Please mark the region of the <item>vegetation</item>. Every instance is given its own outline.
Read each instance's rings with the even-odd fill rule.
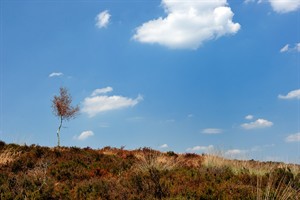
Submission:
[[[69,120],[75,117],[76,115],[79,111],[79,106],[74,107],[71,105],[72,101],[72,97],[71,96],[66,88],[61,87],[60,90],[60,95],[58,96],[55,95],[52,101],[52,106],[53,112],[55,116],[59,117],[60,121],[60,124],[57,131],[58,145],[57,145],[59,148],[60,144],[60,131],[64,120]]]
[[[22,146],[14,144],[6,144],[0,141],[0,199],[85,199],[113,199],[136,200],[143,199],[147,200],[160,199],[168,200],[205,199],[300,199],[300,166],[280,163],[228,160],[220,157],[209,155],[185,154],[177,154],[173,152],[164,153],[147,148],[130,151],[108,147],[96,150],[89,148],[68,147],[55,148],[43,147],[35,145],[27,146]]]

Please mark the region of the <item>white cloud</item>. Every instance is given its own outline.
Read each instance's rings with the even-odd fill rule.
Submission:
[[[110,126],[110,124],[106,122],[103,122],[99,124],[99,127],[104,128],[109,128]]]
[[[253,3],[257,0],[244,0],[245,5],[246,4],[251,3]]]
[[[283,47],[280,49],[281,54],[282,53],[287,52],[300,52],[300,43],[296,43],[295,45],[291,47],[289,44],[287,44]]]
[[[194,114],[190,114],[189,113],[188,118],[193,118],[194,116]]]
[[[112,110],[120,109],[128,107],[132,107],[136,105],[141,101],[143,100],[143,97],[139,94],[137,98],[133,99],[126,97],[114,95],[112,96],[102,95],[92,96],[95,95],[95,90],[90,97],[86,97],[83,102],[82,111],[82,112],[86,113],[90,116],[88,117],[93,117],[99,113]],[[102,93],[99,94],[103,94],[103,91]]]
[[[300,43],[297,43],[295,47],[296,51],[299,52],[300,52]]]
[[[287,52],[289,49],[289,44],[287,44],[279,50],[281,51],[279,52]]]
[[[102,28],[107,27],[108,24],[110,19],[111,15],[110,15],[108,10],[106,10],[100,13],[96,16],[96,25],[98,28]]]
[[[49,77],[63,76],[63,73],[59,72],[54,72],[50,74],[49,73]]]
[[[90,95],[92,96],[96,96],[100,94],[104,94],[110,92],[114,91],[113,90],[113,88],[111,87],[105,87],[107,88],[103,88],[94,90],[92,94]]]
[[[244,117],[246,118],[244,119],[249,120],[251,120],[255,117],[252,115],[248,115]]]
[[[93,131],[84,131],[78,136],[74,136],[74,139],[82,141],[83,140],[88,139],[86,138],[90,137],[94,135]]]
[[[249,151],[253,152],[262,151],[265,149],[270,148],[276,147],[275,146],[275,144],[264,144],[266,145],[256,146],[252,147]]]
[[[177,120],[173,119],[169,119],[165,120],[165,123],[173,123]]]
[[[164,144],[159,147],[160,148],[166,148],[170,147],[166,144]]]
[[[246,4],[251,3],[255,3],[256,1],[258,5],[259,4],[265,2],[266,2],[270,3],[271,6],[274,11],[278,13],[286,13],[295,11],[299,9],[300,7],[300,0],[244,0],[245,5]]]
[[[278,98],[283,99],[300,99],[300,89],[295,90],[291,91],[286,95],[278,95]]]
[[[278,13],[286,13],[298,10],[300,7],[300,0],[269,0],[269,2],[271,5],[274,11]]]
[[[191,148],[187,148],[186,151],[189,152],[205,151],[211,151],[215,148],[214,147],[213,145],[208,145],[210,146],[196,146]]]
[[[235,149],[232,149],[228,150],[224,152],[224,156],[230,159],[246,159],[246,155],[249,151],[247,150]]]
[[[137,116],[135,117],[131,117],[126,119],[127,121],[132,122],[139,122],[145,119],[143,118],[145,117]]]
[[[223,130],[222,129],[212,128],[206,128],[208,129],[203,129],[202,132],[204,134],[219,134],[223,132]]]
[[[147,22],[138,27],[134,36],[133,39],[142,43],[148,43],[152,44],[156,43],[173,49],[196,49],[206,41],[216,39],[222,36],[237,33],[240,28],[240,24],[232,22],[232,19],[234,14],[231,10],[231,8],[227,6],[227,0],[194,1],[161,0],[167,16],[164,18],[161,17]]]
[[[300,132],[295,134],[290,135],[287,137],[286,137],[285,141],[288,142],[300,142]]]
[[[225,153],[226,156],[233,156],[243,154],[247,152],[246,150],[234,149],[229,149],[231,150],[227,150]]]
[[[269,120],[261,119],[257,119],[257,120],[253,122],[247,123],[242,124],[241,127],[245,129],[252,129],[265,128],[273,126],[273,122],[267,121]]]

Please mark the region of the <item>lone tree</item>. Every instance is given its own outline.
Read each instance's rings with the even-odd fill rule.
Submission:
[[[53,112],[55,116],[59,117],[60,121],[60,124],[57,131],[58,145],[59,148],[60,144],[60,130],[62,126],[63,121],[65,120],[69,121],[68,120],[75,118],[77,114],[79,111],[79,106],[73,107],[72,105],[71,107],[72,99],[72,98],[67,89],[63,87],[60,87],[60,95],[58,96],[55,95],[52,101],[52,106]]]

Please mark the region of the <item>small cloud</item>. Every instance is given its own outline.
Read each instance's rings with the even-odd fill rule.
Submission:
[[[251,3],[253,3],[257,0],[244,0],[245,5],[246,4]]]
[[[49,75],[50,78],[53,77],[63,76],[63,73],[59,72],[54,72],[50,74]]]
[[[265,2],[271,3],[270,4],[271,6],[274,11],[281,14],[295,11],[299,10],[300,6],[300,1],[298,0],[244,0],[244,1],[245,4],[258,2],[256,3],[259,4]]]
[[[194,114],[190,114],[186,117],[191,118],[195,117],[194,116]]]
[[[164,149],[162,148],[166,148],[170,147],[166,144],[164,144],[158,147]]]
[[[247,152],[246,150],[234,149],[230,149],[232,150],[227,150],[225,153],[226,156],[233,156],[243,154]]]
[[[300,7],[300,1],[298,0],[268,0],[272,7],[275,12],[280,13],[286,13],[295,11],[299,9]]]
[[[251,120],[255,117],[252,115],[248,115],[244,117],[246,118],[244,119],[249,120]]]
[[[173,123],[177,120],[173,119],[169,119],[165,120],[165,123]]]
[[[295,49],[298,51],[296,52],[300,52],[300,43],[297,43],[295,47]]]
[[[192,152],[205,151],[203,152],[211,151],[215,148],[214,147],[213,145],[208,145],[210,146],[197,146],[189,148],[186,149],[187,152]]]
[[[280,49],[281,54],[282,53],[289,52],[300,52],[300,43],[296,43],[295,45],[291,47],[290,44],[286,44],[285,46]]]
[[[111,87],[105,87],[107,88],[103,88],[94,90],[92,94],[90,95],[92,96],[96,96],[100,94],[104,94],[110,92],[114,91],[113,90],[113,88]]]
[[[138,122],[143,120],[145,118],[143,117],[137,116],[135,117],[131,117],[126,119],[127,121],[132,122]]]
[[[224,156],[231,159],[245,159],[246,153],[249,151],[247,150],[235,149],[231,149],[226,151],[225,150]]]
[[[114,95],[113,96],[101,95],[97,95],[106,92],[114,90],[108,86],[107,88],[96,90],[93,92],[91,96],[85,98],[82,104],[82,112],[86,113],[90,116],[88,117],[93,117],[99,113],[107,111],[115,110],[124,108],[129,107],[133,107],[143,100],[143,97],[139,94],[138,97],[134,99],[126,97]]]
[[[111,15],[110,15],[108,10],[106,10],[100,13],[96,16],[96,26],[99,28],[103,28],[108,27],[106,26],[110,23],[109,22]]]
[[[248,130],[253,129],[265,128],[273,126],[273,122],[267,121],[269,120],[261,119],[257,119],[257,120],[253,122],[247,123],[242,124],[241,127]]]
[[[82,141],[88,138],[89,137],[90,137],[94,135],[93,131],[86,131],[82,132],[79,136],[74,136],[74,139]]]
[[[296,90],[291,91],[286,95],[278,95],[278,98],[281,99],[287,99],[285,100],[292,99],[300,99],[300,89],[298,89]]]
[[[299,133],[293,134],[286,137],[285,141],[288,142],[300,142],[300,131]]]
[[[204,42],[217,39],[223,36],[236,34],[240,29],[240,24],[232,21],[234,14],[228,5],[227,0],[209,1],[184,1],[162,0],[161,4],[164,8],[167,17],[161,17],[148,21],[137,27],[133,39],[141,43],[158,44],[173,49],[192,49],[194,50],[200,47]]]
[[[219,134],[223,132],[223,130],[222,129],[214,128],[206,128],[208,129],[203,129],[202,132],[204,134]]]
[[[287,52],[289,49],[289,44],[287,44],[279,50],[281,51],[279,52]]]
[[[264,144],[266,145],[256,146],[253,147],[249,150],[252,152],[262,151],[267,148],[270,148],[275,147],[275,144]]]
[[[110,124],[105,122],[103,122],[99,124],[99,127],[104,128],[109,128],[110,126]]]

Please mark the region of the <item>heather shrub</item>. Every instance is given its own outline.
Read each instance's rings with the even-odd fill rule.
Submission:
[[[4,141],[0,140],[0,149],[2,149],[6,144]]]
[[[131,151],[109,147],[99,150],[88,148],[83,149],[76,147],[47,148],[36,145],[26,146],[21,146],[13,144],[5,144],[0,150],[2,157],[8,162],[0,162],[0,199],[73,199],[90,199],[153,200],[158,199],[169,200],[198,199],[279,199],[283,196],[287,199],[299,199],[300,193],[300,166],[294,165],[284,165],[280,163],[263,163],[255,161],[231,161],[224,158],[203,156],[195,154],[175,154],[174,152],[164,153],[148,148]],[[264,173],[253,173],[252,169],[259,170],[259,166],[263,168]],[[209,164],[204,161],[210,157]]]

